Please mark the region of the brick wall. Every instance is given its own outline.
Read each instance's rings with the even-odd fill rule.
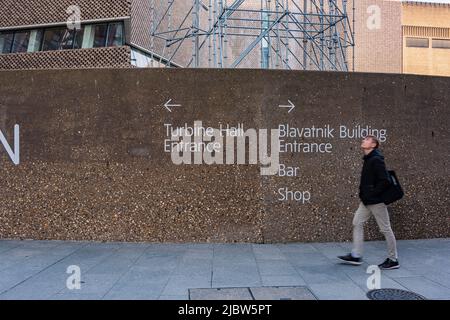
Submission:
[[[355,71],[366,72],[402,73],[402,37],[401,14],[401,3],[396,0],[358,0],[354,2],[356,7],[355,16]],[[150,33],[151,17],[146,13],[151,12],[150,2],[145,0],[133,0],[132,17],[132,42],[148,49],[152,47],[150,39],[145,36]],[[254,39],[251,38],[228,36],[228,46],[226,50],[227,60],[229,66]],[[172,28],[179,25],[179,23],[185,16],[192,4],[192,0],[180,2],[175,2],[172,15]],[[241,63],[239,67],[252,68],[259,68],[261,63],[261,46],[258,44]],[[367,28],[367,20],[371,14],[366,11],[372,4],[380,7],[380,14],[381,24],[379,29],[371,30]],[[176,56],[174,60],[182,65],[186,65],[190,61],[192,54],[192,47],[190,39],[184,41],[182,48]],[[165,41],[155,39],[153,44],[154,52],[169,57],[177,45],[171,48],[165,48]],[[240,8],[255,9],[260,8],[260,0],[246,0]],[[290,48],[299,60],[303,60],[303,53],[295,42],[291,39]],[[202,67],[208,67],[208,49],[206,44],[200,52]],[[164,12],[167,4],[160,4],[155,0],[155,10],[158,21]],[[289,65],[294,69],[302,68],[291,53]],[[207,15],[201,17],[201,27],[206,30],[208,26]],[[352,49],[347,52],[350,71],[353,67]],[[350,16],[350,24],[353,18],[352,11],[352,3],[348,2],[348,12]],[[159,31],[167,30],[167,18],[160,26]],[[192,20],[189,16],[183,27],[190,27]],[[259,26],[259,21],[249,22],[245,25]],[[251,18],[259,19],[259,14],[255,13]],[[295,6],[291,4],[291,11],[297,11]],[[233,17],[242,16],[242,13],[235,13]],[[275,67],[276,62],[272,61],[271,68]],[[315,69],[309,63],[308,68]],[[302,0],[296,2],[303,4]],[[271,56],[275,56],[274,51]]]
[[[450,49],[432,47],[432,39],[441,39],[450,40],[450,5],[440,4],[432,4],[404,3],[402,8],[403,14],[402,18],[403,30],[403,72],[408,73],[430,75],[450,76]],[[429,48],[422,48],[406,47],[406,37],[423,38],[429,39]]]
[[[403,13],[402,20],[403,25],[416,25],[432,27],[439,27],[450,28],[450,4],[440,4],[424,3],[404,2],[402,8]]]
[[[356,0],[355,5],[355,71],[360,72],[402,73],[402,31],[401,18],[402,14],[400,1],[395,0],[391,1],[387,0]],[[367,10],[372,6],[380,8],[380,21],[379,28],[368,27],[368,20],[372,15],[374,11]]]
[[[1,0],[0,23],[0,28],[9,28],[13,29],[21,26],[59,23],[63,23],[68,19],[69,15],[66,11],[68,7],[76,3],[80,7],[82,21],[126,17],[131,15],[131,0],[58,0]],[[130,67],[131,54],[129,47],[122,47],[69,50],[28,53],[4,54],[0,55],[0,70],[28,69],[91,68],[119,68]]]
[[[67,69],[90,68],[127,68],[131,67],[130,62],[130,48],[126,46],[122,47],[116,47],[72,50],[50,51],[31,53],[18,53],[14,54],[0,55],[0,70],[29,69]]]
[[[132,17],[131,24],[131,42],[143,48],[151,51],[168,59],[173,56],[172,61],[181,65],[187,65],[192,57],[192,47],[190,39],[185,40],[179,50],[177,50],[178,44],[173,45],[170,47],[166,47],[166,40],[155,38],[152,40],[150,35],[153,27],[160,21],[168,7],[167,1],[154,0],[154,14],[153,14],[150,0],[132,0],[132,7],[131,12]],[[182,24],[192,5],[192,0],[186,0],[182,1],[178,0],[173,3],[170,30],[178,29],[180,25],[184,28],[190,28],[192,24],[192,17],[189,15],[184,23]],[[165,17],[157,29],[157,32],[165,32],[169,30],[168,17]],[[178,34],[183,36],[186,30]],[[155,19],[155,24],[152,23],[153,16]],[[167,35],[161,36],[168,37]]]
[[[82,20],[89,20],[105,18],[125,17],[130,15],[130,0],[46,0],[1,0],[0,21],[0,28],[40,24],[59,23],[67,21],[69,14],[66,13],[67,8],[72,5],[77,4],[81,10]]]

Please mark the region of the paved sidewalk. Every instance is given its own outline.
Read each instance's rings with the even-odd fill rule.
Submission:
[[[189,289],[204,288],[287,286],[305,286],[319,299],[366,299],[368,275],[366,270],[369,265],[381,263],[385,257],[385,242],[366,242],[365,265],[356,267],[339,264],[335,256],[349,252],[350,243],[274,244],[267,245],[253,244],[171,244],[32,241],[0,240],[0,299],[189,299]],[[429,240],[400,241],[398,245],[402,269],[382,272],[381,283],[382,288],[397,288],[416,292],[430,299],[450,299],[450,239],[433,239]],[[68,277],[67,268],[72,265],[79,266],[81,271],[81,290],[69,290],[66,285]]]

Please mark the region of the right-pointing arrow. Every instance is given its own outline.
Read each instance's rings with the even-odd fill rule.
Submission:
[[[294,109],[295,109],[295,105],[289,100],[288,101],[289,105],[279,105],[280,108],[289,108],[288,114],[289,113]]]

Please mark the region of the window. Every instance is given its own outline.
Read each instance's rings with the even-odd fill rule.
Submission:
[[[61,39],[60,49],[73,49],[76,35],[76,31],[74,30],[67,30],[69,29],[65,30],[62,40]]]
[[[12,42],[13,44],[14,33],[10,32],[8,33],[0,33],[0,53],[9,53],[11,52]]]
[[[446,49],[450,49],[450,39],[432,39],[432,47],[435,48]]]
[[[17,32],[14,34],[14,38],[12,46],[11,53],[15,53],[26,52],[28,51],[28,46],[30,38],[30,31],[25,31],[21,32]]]
[[[84,27],[81,27],[81,29],[76,31],[76,35],[74,39],[74,44],[73,49],[78,49],[82,48],[83,39],[84,35]]]
[[[427,38],[417,38],[407,37],[406,40],[406,47],[410,47],[425,48],[429,48],[429,39]]]
[[[44,51],[55,50],[72,49],[76,49],[81,48],[84,30],[71,30],[64,28],[53,28],[51,29],[46,29],[44,34],[44,38],[42,50]]]
[[[106,46],[110,47],[113,46],[122,46],[123,44],[123,24],[121,23],[110,23],[109,26],[108,31],[107,42]]]
[[[89,25],[85,27],[86,32],[84,37],[83,48],[94,48],[116,46],[122,46],[124,41],[123,36],[123,23],[110,23],[108,24],[103,24]]]
[[[90,48],[121,46],[124,44],[124,26],[122,22],[111,22],[113,23],[90,24],[83,25],[80,30],[68,30],[65,26],[41,29],[0,32],[0,54],[14,53],[19,52],[32,52],[71,49]]]
[[[67,29],[64,34],[60,47],[62,49],[78,49],[82,47],[82,45],[84,29],[83,28],[79,30],[69,30]]]
[[[32,30],[30,34],[30,40],[28,46],[28,52],[36,52],[40,50],[41,48],[42,41],[43,37],[43,30]]]
[[[12,53],[31,52],[35,52],[40,50],[42,39],[42,30],[27,30],[25,31],[20,31],[4,33],[0,33],[0,53]]]
[[[42,50],[45,51],[59,50],[61,44],[66,32],[66,28],[54,28],[50,29],[46,29],[44,33],[44,36]]]
[[[106,43],[107,34],[108,26],[107,24],[100,24],[94,26],[94,42],[93,47],[96,48],[101,47],[105,47]]]

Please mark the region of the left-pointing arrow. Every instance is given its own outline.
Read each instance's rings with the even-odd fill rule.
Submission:
[[[172,112],[172,109],[170,108],[175,107],[179,107],[182,105],[178,104],[171,104],[172,100],[173,99],[169,99],[164,105],[165,108],[170,112]]]

